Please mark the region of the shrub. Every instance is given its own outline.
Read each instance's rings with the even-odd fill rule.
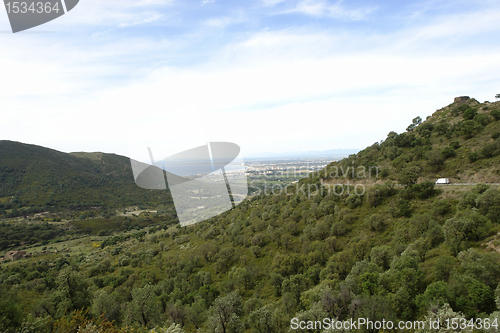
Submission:
[[[478,160],[479,158],[479,154],[476,152],[470,152],[468,155],[468,157],[469,161],[473,163],[474,162]]]
[[[490,120],[489,116],[482,114],[477,114],[474,118],[475,121],[483,126],[486,126],[490,121]]]
[[[423,137],[430,137],[434,129],[434,125],[430,123],[426,122],[417,127],[416,131]]]
[[[490,113],[491,116],[496,120],[500,120],[500,110],[498,109],[494,109],[496,110],[492,110]]]
[[[454,141],[452,142],[451,142],[449,146],[454,149],[455,149],[455,150],[460,148],[461,146],[459,141]]]
[[[499,151],[498,146],[496,143],[492,143],[485,145],[481,150],[481,155],[485,158],[491,158],[497,155],[498,155]]]
[[[455,150],[451,147],[445,147],[441,152],[444,158],[451,158],[456,156],[456,154]]]
[[[436,170],[440,170],[444,163],[444,159],[442,154],[437,151],[434,150],[427,153],[427,163]]]
[[[473,108],[469,108],[463,112],[463,118],[466,120],[470,120],[474,119],[474,118],[477,114],[477,110]]]
[[[381,231],[385,228],[386,224],[385,221],[385,217],[379,214],[374,214],[367,218],[367,225],[371,230],[376,231]]]
[[[367,191],[367,199],[370,206],[375,207],[381,204],[382,201],[386,198],[391,196],[395,194],[395,192],[394,188],[392,184],[386,183],[384,186],[377,184]]]
[[[383,168],[385,169],[382,169],[379,175],[380,175],[380,178],[384,179],[388,177],[390,174],[390,170],[387,168]],[[499,135],[500,137],[500,132]]]
[[[350,195],[350,196],[346,198],[345,202],[348,207],[352,209],[353,209],[360,206],[362,203],[362,199],[359,195],[353,194]]]
[[[456,256],[460,250],[464,241],[470,238],[473,226],[473,222],[466,218],[451,218],[446,221],[443,227],[443,231],[445,238],[446,243],[450,248],[452,254]]]
[[[492,139],[493,139],[495,140],[500,137],[500,132],[495,132],[491,135]]]
[[[411,191],[415,193],[418,198],[422,199],[426,199],[436,195],[437,193],[438,192],[434,189],[435,183],[430,181],[426,181],[418,184],[414,184],[411,188]]]
[[[442,135],[447,133],[449,128],[449,124],[444,121],[442,121],[435,127],[435,131],[439,134],[437,135]]]
[[[470,106],[465,104],[459,106],[455,108],[454,107],[451,111],[451,114],[454,116],[456,116],[463,113],[469,109],[470,109]]]
[[[182,327],[181,325],[174,323],[168,327],[158,327],[149,331],[149,333],[183,333],[185,332]]]
[[[464,138],[468,139],[474,136],[474,135],[482,130],[482,126],[478,123],[472,120],[465,120],[459,124],[459,128],[461,133],[464,137]]]
[[[478,209],[479,213],[480,213],[488,218],[493,222],[496,223],[500,221],[500,192],[494,189],[490,188],[476,198],[476,205]]]
[[[398,179],[400,184],[405,186],[407,187],[412,185],[416,183],[419,177],[421,172],[421,168],[417,166],[411,166],[403,169]]]
[[[397,206],[398,208],[398,212],[399,216],[410,217],[411,217],[412,212],[412,208],[411,204],[408,200],[404,199],[400,199]]]

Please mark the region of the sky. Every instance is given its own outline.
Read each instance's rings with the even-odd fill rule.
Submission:
[[[384,139],[390,131],[403,132],[416,115],[424,118],[453,102],[453,97],[467,95],[481,101],[495,101],[495,95],[500,92],[500,0],[407,1],[251,0],[240,1],[206,0],[82,0],[74,9],[58,19],[26,31],[12,34],[5,9],[0,9],[0,139],[39,145],[66,152],[78,151],[115,153],[142,159],[150,146],[158,159],[213,141],[235,142],[245,155],[273,152],[363,148]]]

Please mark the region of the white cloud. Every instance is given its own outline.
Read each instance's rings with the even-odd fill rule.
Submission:
[[[289,0],[263,0],[263,4],[266,6],[273,6],[284,2]]]
[[[204,25],[210,27],[221,29],[223,29],[231,25],[246,22],[248,19],[241,12],[237,12],[239,13],[236,13],[232,16],[218,17],[209,19],[203,22]]]
[[[427,25],[423,27],[418,27],[414,29],[414,36],[413,40],[422,39],[432,39],[458,37],[465,37],[487,32],[500,30],[500,10],[490,10],[473,13],[468,13],[442,16]]]
[[[153,14],[143,19],[137,19],[136,21],[125,23],[120,24],[119,26],[122,27],[126,27],[133,26],[137,25],[150,23],[159,19],[162,17],[160,14]]]
[[[467,14],[446,15],[432,19],[425,25],[378,35],[342,30],[318,30],[295,27],[277,31],[245,32],[214,53],[209,47],[213,39],[201,44],[208,29],[197,31],[198,35],[164,39],[132,37],[114,39],[107,28],[84,43],[37,35],[1,36],[0,66],[4,79],[0,80],[0,100],[2,104],[1,138],[40,144],[63,150],[102,150],[126,154],[127,141],[154,142],[167,155],[211,140],[227,140],[241,144],[250,154],[260,151],[300,150],[363,147],[381,139],[391,130],[403,131],[415,115],[425,116],[450,103],[455,96],[463,95],[492,100],[497,92],[500,51],[492,44],[474,45],[460,42],[464,36],[489,36],[500,29],[496,18],[500,13],[494,10]],[[112,20],[116,25],[147,21],[155,11],[152,1],[143,1],[145,7],[133,15],[129,12],[118,14]],[[225,27],[247,17],[219,15],[219,18],[201,20],[202,26]],[[328,7],[314,7],[311,1],[310,15],[328,15]],[[193,55],[198,56],[197,61],[176,64],[172,60]],[[124,1],[131,9],[132,1]]]
[[[88,150],[105,149],[125,154],[124,147],[129,143],[153,144],[166,155],[209,140],[227,140],[239,143],[252,153],[264,150],[277,151],[313,147],[324,149],[339,147],[363,147],[383,138],[391,130],[403,130],[415,115],[429,115],[434,109],[449,104],[455,95],[476,93],[483,88],[482,80],[494,80],[500,67],[497,63],[500,53],[468,57],[453,56],[439,57],[422,57],[382,55],[334,56],[329,58],[271,63],[268,59],[263,59],[262,64],[242,67],[218,62],[188,69],[166,67],[154,71],[145,78],[123,87],[105,91],[98,96],[77,105],[70,104],[42,111],[44,118],[23,128],[28,132],[37,133],[37,127],[58,129],[51,139],[66,137],[59,147],[72,146],[84,141]],[[470,63],[478,64],[470,68]]]
[[[344,1],[337,1],[334,5],[325,0],[300,0],[297,4],[295,8],[287,10],[283,13],[293,13],[297,12],[313,16],[328,17],[345,20],[354,21],[364,20],[370,14],[375,10],[375,7],[367,7],[352,9],[348,9],[341,3]]]
[[[162,15],[160,10],[174,6],[174,0],[143,0],[139,1],[131,0],[108,0],[104,1],[94,0],[85,0],[80,2],[73,10],[52,23],[50,23],[53,27],[82,25],[93,26],[107,26],[134,25],[134,22],[142,20],[146,17],[151,17],[154,15]]]

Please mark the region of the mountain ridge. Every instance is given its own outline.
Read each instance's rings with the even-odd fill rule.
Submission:
[[[131,205],[152,201],[157,203],[171,201],[166,194],[159,191],[145,190],[136,186],[129,158],[115,154],[97,153],[65,153],[52,149],[35,145],[4,140],[0,142],[0,197],[15,197],[14,207],[33,206],[56,206],[60,208],[71,206],[78,206],[82,207],[100,205],[113,207]]]

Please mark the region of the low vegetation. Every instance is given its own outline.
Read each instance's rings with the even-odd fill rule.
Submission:
[[[498,103],[449,105],[425,121],[416,118],[404,134],[390,133],[385,140],[343,160],[329,165],[325,170],[301,181],[297,186],[323,188],[314,195],[289,188],[287,193],[258,195],[222,215],[182,229],[171,216],[129,217],[130,225],[115,222],[118,217],[72,219],[77,231],[89,225],[91,235],[86,248],[61,254],[54,253],[2,264],[0,272],[0,331],[7,332],[204,332],[288,332],[291,318],[314,321],[329,317],[343,320],[362,317],[372,320],[413,321],[428,318],[487,318],[498,323],[500,300],[500,237],[500,193],[498,186],[483,184],[457,187],[435,186],[436,177],[447,177],[459,182],[497,183],[500,157]],[[341,168],[377,167],[379,171],[370,178],[334,173]],[[366,191],[356,194],[354,185],[366,183]],[[298,332],[324,332],[313,328]],[[362,327],[359,332],[377,332]]]

